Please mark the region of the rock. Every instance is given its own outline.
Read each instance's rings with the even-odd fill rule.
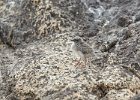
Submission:
[[[138,13],[135,17],[135,22],[140,21],[140,13]]]
[[[138,94],[129,99],[130,100],[140,100],[140,95]]]
[[[140,52],[140,32],[139,9],[140,9],[139,0],[58,0],[0,0],[4,2],[0,6],[0,46],[0,70],[0,100],[39,100],[79,100],[128,100],[132,98],[140,98],[135,94],[140,94],[140,76],[139,72]],[[72,42],[69,40],[78,35],[93,49],[93,55],[87,61],[87,67],[81,67],[82,62],[71,49]],[[8,48],[9,46],[17,47],[15,49]],[[79,65],[74,65],[79,62]]]
[[[125,27],[132,23],[132,19],[130,17],[126,16],[121,16],[118,20],[117,24],[122,27]]]
[[[118,90],[113,90],[109,91],[107,95],[103,98],[100,100],[127,100],[132,96],[134,95],[130,90],[126,89],[122,89],[120,90],[116,91]]]
[[[0,6],[2,6],[4,4],[3,1],[0,1]]]

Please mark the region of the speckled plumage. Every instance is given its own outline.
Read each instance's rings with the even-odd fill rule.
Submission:
[[[77,37],[72,40],[74,43],[72,45],[72,49],[76,55],[80,57],[80,59],[82,59],[85,63],[86,64],[88,58],[93,56],[93,51],[91,47],[80,38]]]

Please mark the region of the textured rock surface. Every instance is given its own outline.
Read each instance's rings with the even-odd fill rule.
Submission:
[[[139,98],[140,90],[140,64],[139,66],[140,58],[140,22],[139,18],[140,0],[58,0],[60,1],[52,0],[1,0],[0,3],[0,75],[0,100],[130,100],[137,100]],[[75,66],[74,60],[78,59],[72,51],[71,48],[71,43],[70,39],[78,35],[93,48],[94,56],[92,57],[90,66],[88,67]]]

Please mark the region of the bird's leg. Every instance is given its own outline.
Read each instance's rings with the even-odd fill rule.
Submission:
[[[82,67],[86,67],[87,65],[87,60],[88,59],[84,58],[84,62],[82,61],[81,63],[81,57],[79,60],[75,60],[73,61],[78,62],[73,66],[77,67],[78,65]]]
[[[87,60],[85,56],[84,58],[84,65],[83,63],[82,67],[86,67],[87,64]]]
[[[79,63],[79,66],[84,67],[86,67],[87,63],[87,59],[84,57],[83,61]]]
[[[72,61],[77,62],[74,66],[77,67],[75,66],[81,65],[81,58],[77,60],[76,59]]]
[[[84,64],[85,68],[87,64],[87,59],[85,57]]]
[[[75,67],[80,64],[81,58],[80,58],[75,65]]]

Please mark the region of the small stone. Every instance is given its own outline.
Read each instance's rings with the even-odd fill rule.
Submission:
[[[132,62],[131,67],[138,71],[140,71],[140,65],[137,63],[133,63]]]
[[[125,27],[132,23],[132,19],[128,16],[121,16],[118,20],[118,25],[122,27]]]
[[[140,100],[140,94],[138,94],[133,97],[128,100]]]
[[[140,21],[140,13],[136,15],[135,18],[135,22],[136,22]]]

